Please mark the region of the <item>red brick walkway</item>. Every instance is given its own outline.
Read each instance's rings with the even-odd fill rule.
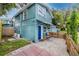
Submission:
[[[6,55],[11,56],[63,56],[61,55],[65,56],[68,56],[67,48],[65,42],[65,40],[63,39],[54,38],[50,38],[50,39],[42,42],[34,43],[31,44],[18,49]]]
[[[51,54],[47,51],[44,49],[42,49],[34,45],[29,45],[28,47],[26,46],[17,50],[14,51],[8,54],[10,56],[51,56]]]

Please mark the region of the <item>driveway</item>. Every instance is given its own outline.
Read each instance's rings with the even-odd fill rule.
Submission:
[[[67,51],[66,43],[64,39],[56,38],[52,38],[54,37],[50,38],[47,40],[41,42],[35,43],[33,43],[31,44],[18,49],[6,55],[11,56],[68,56],[69,55]]]

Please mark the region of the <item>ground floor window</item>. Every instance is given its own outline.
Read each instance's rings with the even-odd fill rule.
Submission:
[[[46,32],[46,27],[43,27],[43,31]]]

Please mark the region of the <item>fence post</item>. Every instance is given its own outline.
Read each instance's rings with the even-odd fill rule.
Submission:
[[[2,38],[2,21],[0,19],[0,42]]]

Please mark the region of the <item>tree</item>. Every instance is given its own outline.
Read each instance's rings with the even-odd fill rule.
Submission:
[[[66,26],[65,29],[66,29],[68,36],[70,33],[70,21],[71,11],[72,10],[68,9],[65,11],[64,20]]]
[[[52,20],[52,23],[58,27],[58,28],[62,29],[64,24],[63,12],[62,14],[62,12],[57,10],[58,11],[54,10],[52,13],[54,17]]]
[[[70,32],[70,16],[67,16],[66,19],[66,25],[67,33],[69,36]]]
[[[13,3],[3,3],[1,4],[0,5],[0,16],[1,16],[11,9],[11,8],[15,7],[15,4]]]
[[[72,39],[76,42],[74,43],[78,43],[77,38],[78,40],[78,33],[77,35],[78,25],[78,20],[77,13],[74,9],[74,12],[73,10],[70,18],[70,32],[72,36]]]

